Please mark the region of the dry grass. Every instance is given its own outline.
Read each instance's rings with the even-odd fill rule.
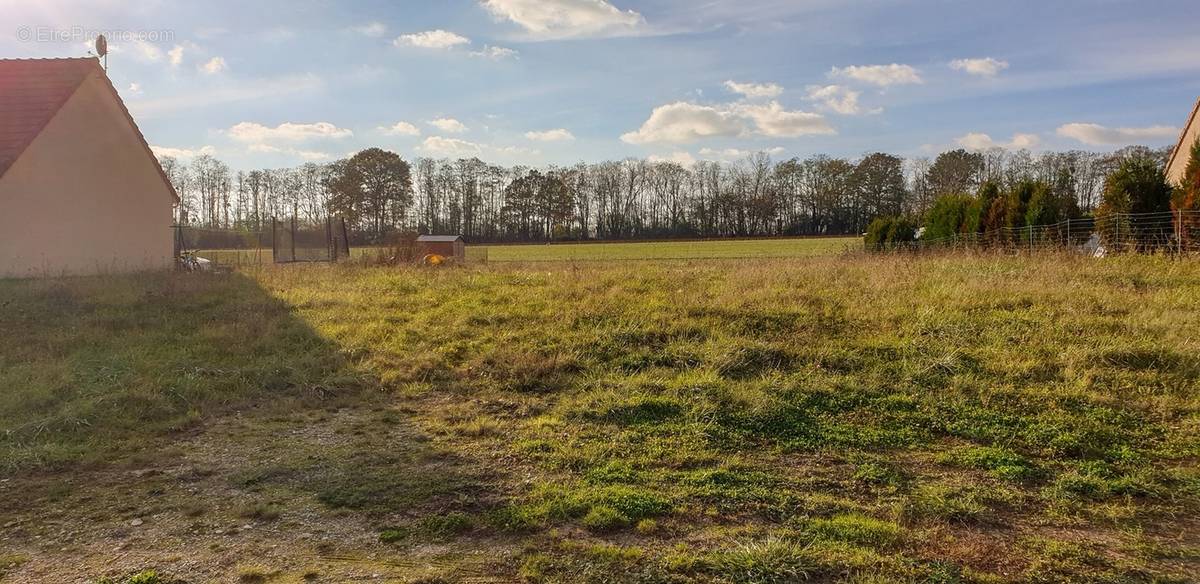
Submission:
[[[296,266],[193,279],[74,280],[55,283],[0,283],[0,291],[25,317],[3,317],[30,330],[31,343],[0,342],[7,384],[24,384],[21,397],[0,402],[9,468],[53,468],[82,458],[104,463],[114,450],[172,443],[180,428],[224,418],[232,408],[286,399],[245,422],[264,429],[253,441],[231,436],[228,448],[267,449],[230,473],[229,484],[257,500],[288,501],[279,522],[288,525],[306,501],[360,522],[400,556],[435,545],[453,549],[435,576],[452,580],[467,574],[455,566],[483,548],[524,550],[487,571],[537,581],[852,581],[1185,582],[1200,568],[1195,517],[1200,507],[1200,301],[1200,264],[1142,257],[1089,260],[1068,256],[840,256],[788,259],[505,265],[440,270]],[[99,392],[137,392],[161,406],[129,411],[111,420]],[[182,387],[189,399],[176,401],[177,373],[199,353],[209,373]],[[299,430],[314,437],[303,446],[261,439]],[[336,400],[356,422],[333,424],[327,400]],[[69,433],[23,431],[30,416]],[[180,301],[198,313],[179,316],[164,308]],[[266,371],[287,381],[264,394]]]

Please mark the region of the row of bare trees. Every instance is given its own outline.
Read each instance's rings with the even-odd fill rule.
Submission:
[[[411,165],[396,154],[374,148],[329,164],[308,163],[294,168],[235,171],[210,155],[200,155],[187,164],[165,156],[163,168],[181,196],[177,221],[203,227],[259,230],[273,217],[294,217],[315,222],[334,214],[346,217],[361,240],[376,241],[399,229],[462,234],[476,241],[860,234],[876,216],[924,214],[941,194],[974,193],[982,183],[996,184],[1003,188],[1032,180],[1055,185],[1086,212],[1097,207],[1104,179],[1132,149],[1163,159],[1166,151],[1133,147],[1113,153],[1070,152],[947,151],[934,158],[905,159],[885,153],[872,153],[855,160],[820,155],[776,161],[761,152],[732,163],[707,161],[686,167],[676,163],[634,159],[539,169],[491,165],[476,158],[454,160],[418,159]]]

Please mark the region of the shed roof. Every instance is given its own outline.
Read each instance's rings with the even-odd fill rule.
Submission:
[[[420,235],[417,239],[418,242],[453,242],[464,239],[461,235]]]
[[[4,175],[34,140],[45,128],[89,76],[96,74],[101,78],[156,167],[170,193],[178,201],[178,196],[126,107],[95,57],[79,58],[25,59],[0,59],[0,178]]]

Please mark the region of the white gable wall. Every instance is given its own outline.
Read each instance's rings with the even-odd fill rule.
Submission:
[[[162,179],[152,155],[148,153],[107,86],[107,81],[91,74],[0,180],[0,277],[75,275],[167,268],[172,264],[173,236],[171,231],[173,196]]]

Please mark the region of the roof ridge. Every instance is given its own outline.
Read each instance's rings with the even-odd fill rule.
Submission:
[[[1198,98],[1194,106],[1192,111],[1184,125],[1181,129],[1179,137],[1176,144],[1168,158],[1164,169],[1168,171],[1181,150],[1185,148],[1184,142],[1186,138],[1189,129],[1195,120],[1200,109],[1200,98]]]
[[[99,58],[95,56],[85,56],[81,57],[22,57],[0,58],[0,61],[65,61],[88,60],[94,60],[99,61]]]
[[[180,203],[181,199],[154,152],[133,117],[105,70],[101,68],[99,74],[104,83],[111,92],[112,96],[121,110],[159,174],[176,203]]]

